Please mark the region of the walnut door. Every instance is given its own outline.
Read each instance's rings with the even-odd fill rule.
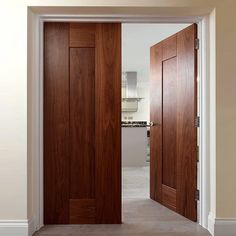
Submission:
[[[151,115],[150,119],[154,124],[150,130],[151,153],[150,162],[150,195],[152,199],[159,202],[165,206],[194,221],[197,221],[197,204],[195,198],[195,192],[197,188],[197,129],[195,126],[195,119],[197,115],[197,82],[196,77],[197,65],[195,44],[195,40],[197,36],[197,26],[194,24],[155,45],[151,47],[150,51],[151,55]]]
[[[104,224],[121,223],[121,117],[121,38],[121,25],[117,23],[58,23],[46,22],[44,26],[44,224]]]

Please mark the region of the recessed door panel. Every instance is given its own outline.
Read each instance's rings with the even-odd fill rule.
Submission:
[[[70,126],[70,223],[95,223],[95,211],[96,207],[95,194],[95,48],[70,48]]]
[[[95,198],[95,48],[70,48],[70,198],[73,199]]]
[[[173,56],[173,58],[163,61],[163,148],[162,177],[163,184],[172,188],[176,189],[176,169],[177,147],[177,89],[177,58]]]

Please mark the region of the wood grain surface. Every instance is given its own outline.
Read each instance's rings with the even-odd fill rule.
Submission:
[[[95,93],[96,101],[95,105],[96,109],[96,188],[97,213],[97,222],[104,224],[121,223],[121,23],[109,23],[103,24],[101,23],[97,25],[96,46],[96,72]]]
[[[151,155],[150,160],[150,194],[152,199],[157,201],[193,221],[197,221],[197,203],[195,200],[195,192],[197,188],[197,160],[196,156],[197,138],[197,130],[194,123],[197,112],[197,53],[195,47],[195,39],[197,36],[197,26],[194,24],[185,29],[155,45],[151,47],[151,120],[158,124],[152,127],[150,133],[150,151]]]
[[[162,88],[162,44],[158,44],[151,47],[150,52],[150,69],[151,79],[150,94],[151,92],[150,100],[151,98],[150,105],[150,120],[154,122],[155,125],[150,128],[150,197],[154,200],[160,202],[162,201],[162,145]]]
[[[95,198],[95,48],[70,48],[70,199],[78,199]]]
[[[96,24],[92,23],[69,23],[70,31],[69,40],[70,38],[69,45],[71,47],[80,47],[82,48],[95,47],[96,28]]]
[[[69,209],[69,204],[68,200],[69,196],[69,161],[69,95],[69,53],[68,46],[69,40],[68,36],[69,30],[68,24],[64,23],[45,23],[44,26],[44,122],[44,203],[44,224],[64,224],[68,223]]]
[[[51,23],[45,23],[44,54],[44,185],[44,224],[100,224],[121,223],[121,27],[120,23]]]
[[[197,36],[197,27],[195,23],[184,30],[177,34],[177,51],[178,55],[177,68],[178,68],[177,73],[178,82],[177,99],[178,112],[177,125],[178,140],[177,153],[177,170],[178,168],[177,177],[178,180],[177,185],[177,212],[194,221],[197,221],[197,203],[195,200],[195,192],[197,188],[197,155],[196,151],[197,143],[197,130],[195,127],[195,118],[197,115],[197,52],[195,49],[195,39]]]
[[[172,188],[176,189],[176,167],[177,145],[177,58],[173,57],[164,61],[163,62],[163,100],[162,102],[163,106],[162,111],[163,109],[163,127],[162,125],[163,133],[163,137],[162,144],[163,142],[162,163],[163,172],[162,176],[163,180],[163,184]]]

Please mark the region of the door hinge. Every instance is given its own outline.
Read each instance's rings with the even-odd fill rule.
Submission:
[[[195,127],[198,127],[196,128],[200,127],[200,117],[198,115],[195,119]]]
[[[196,149],[197,161],[198,163],[199,161],[199,146],[197,146]]]
[[[199,45],[200,43],[199,38],[196,38],[195,41],[195,49],[199,50]]]
[[[195,192],[195,199],[197,202],[200,198],[200,192],[201,191],[197,190]]]

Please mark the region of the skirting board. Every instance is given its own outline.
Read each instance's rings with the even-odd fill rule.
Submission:
[[[228,218],[214,218],[212,214],[209,214],[208,221],[208,229],[210,233],[214,236],[235,236],[236,234],[236,219]]]
[[[35,231],[34,222],[33,220],[27,221],[29,220],[0,220],[0,235],[3,236],[32,236],[32,235]]]

